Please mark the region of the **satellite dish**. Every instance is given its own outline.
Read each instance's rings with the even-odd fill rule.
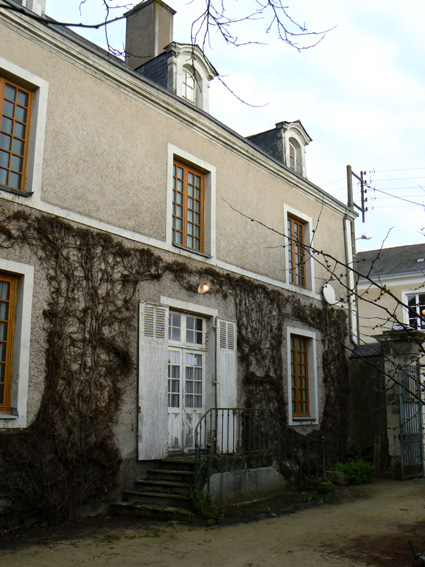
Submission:
[[[328,283],[326,284],[325,284],[322,290],[322,292],[324,299],[329,305],[333,305],[337,303],[336,298],[335,292],[332,286]]]

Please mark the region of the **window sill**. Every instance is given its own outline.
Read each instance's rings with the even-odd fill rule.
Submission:
[[[8,414],[4,414],[0,413],[0,420],[5,419],[5,420],[12,419],[18,419],[18,416],[16,415]]]
[[[292,422],[301,423],[305,422],[307,423],[311,423],[316,422],[316,418],[314,417],[296,417],[292,416],[291,418]]]
[[[175,243],[172,243],[173,247],[177,248],[190,253],[209,259],[211,258],[211,256],[202,252],[192,249],[191,249]]]
[[[1,185],[0,186],[0,190],[3,191],[16,195],[27,198],[31,197],[34,193],[32,192],[24,192],[9,188],[5,186]]]

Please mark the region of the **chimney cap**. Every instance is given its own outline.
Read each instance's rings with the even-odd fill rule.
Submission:
[[[126,18],[154,3],[159,5],[170,12],[172,15],[176,15],[176,11],[167,4],[161,0],[145,0],[147,1],[143,1],[136,5],[130,10],[124,14]]]

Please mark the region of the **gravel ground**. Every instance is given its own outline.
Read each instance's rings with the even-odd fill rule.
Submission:
[[[107,516],[91,518],[54,528],[41,526],[12,534],[3,534],[0,539],[0,566],[63,567],[145,566],[202,567],[211,566],[230,567],[325,566],[352,567],[370,565],[393,567],[413,566],[413,556],[407,542],[410,538],[418,552],[425,552],[425,478],[407,481],[378,481],[361,487],[339,488],[334,501],[318,506],[307,506],[292,502],[297,508],[296,513],[286,514],[288,500],[280,498],[233,510],[233,520],[240,523],[209,528],[184,526],[176,524],[157,524],[130,518],[119,518]]]

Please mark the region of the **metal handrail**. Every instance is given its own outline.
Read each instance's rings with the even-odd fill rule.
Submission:
[[[200,500],[203,487],[206,485],[206,497],[207,503],[211,503],[210,484],[210,465],[211,455],[240,455],[253,452],[258,453],[271,454],[278,463],[282,472],[290,476],[294,475],[310,479],[321,476],[326,480],[326,463],[325,438],[317,439],[301,434],[287,425],[269,409],[239,408],[214,408],[209,410],[202,416],[195,429],[195,495]]]

